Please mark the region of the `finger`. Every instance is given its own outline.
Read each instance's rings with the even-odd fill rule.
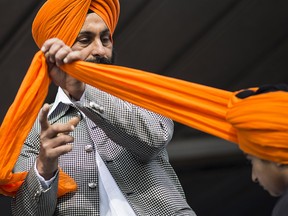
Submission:
[[[61,135],[54,138],[53,142],[58,144],[54,146],[56,146],[67,145],[65,144],[73,143],[74,139],[75,138],[69,135],[66,135],[62,133]]]
[[[73,126],[74,129],[76,126],[77,126],[81,119],[81,116],[76,116],[78,117],[74,117],[70,119],[68,123]]]
[[[56,41],[58,42],[53,43],[49,50],[45,53],[45,56],[48,61],[48,62],[55,63],[56,61],[56,56],[60,49],[61,50],[63,47],[64,46],[66,45],[61,41]]]
[[[64,144],[66,145],[62,145],[56,146],[52,148],[47,149],[41,148],[40,153],[41,151],[41,161],[44,160],[44,161],[48,159],[48,160],[52,160],[58,158],[58,157],[71,151],[73,147],[71,144]]]
[[[64,63],[67,64],[65,63],[70,63],[74,61],[80,60],[84,60],[80,51],[73,51],[69,53],[63,60]]]
[[[64,60],[67,55],[71,52],[72,52],[71,48],[67,46],[64,46],[60,49],[59,49],[55,56],[56,65],[59,67],[60,66],[64,63]]]
[[[52,150],[51,151],[50,156],[55,158],[65,154],[72,151],[73,147],[71,144],[66,144],[68,145],[62,145],[57,147]]]
[[[56,135],[57,137],[63,135],[67,135],[72,131],[73,131],[81,119],[80,115],[79,117],[75,117],[71,118],[67,124],[68,124],[72,127],[70,129],[68,125],[68,130],[61,132]]]
[[[55,56],[60,49],[66,45],[63,41],[57,38],[54,38],[46,40],[41,48],[41,50],[45,55],[45,57],[48,63],[55,63]]]
[[[41,142],[41,149],[45,149],[45,152],[49,152],[50,150],[58,147],[63,145],[70,144],[74,142],[74,137],[73,137],[69,135],[62,134],[60,135],[50,139],[46,139],[44,142]]]
[[[50,125],[47,118],[49,110],[49,106],[48,104],[44,104],[41,110],[39,117],[39,121],[41,128],[42,131],[44,131],[48,129]]]
[[[46,40],[42,46],[41,49],[42,52],[45,53],[50,50],[51,47],[55,42],[60,41],[61,41],[60,39],[56,38],[52,38],[47,40]]]
[[[68,134],[73,131],[75,127],[72,125],[68,123],[64,124],[60,123],[55,123],[57,124],[50,125],[49,129],[46,132],[42,138],[43,139],[48,138],[50,139],[58,136],[58,134]]]

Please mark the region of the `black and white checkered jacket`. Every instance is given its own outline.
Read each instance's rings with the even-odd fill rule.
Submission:
[[[76,181],[78,188],[76,192],[71,192],[57,199],[58,181],[58,175],[49,189],[44,190],[34,171],[34,163],[39,151],[39,140],[40,126],[37,119],[27,138],[13,172],[29,171],[26,179],[12,202],[12,209],[13,215],[33,215],[37,216],[44,215],[86,215],[99,215],[98,175],[95,156],[96,148],[119,187],[137,215],[142,216],[162,216],[195,215],[187,203],[182,188],[176,175],[168,160],[168,155],[165,147],[173,136],[173,122],[169,119],[137,106],[131,104],[90,86],[86,87],[84,104],[78,106],[90,119],[83,118],[72,133],[74,137],[73,150],[59,158],[59,166]],[[66,123],[72,116],[76,115],[77,109],[61,103],[49,117],[49,123]],[[87,143],[93,143],[92,148],[87,148]]]

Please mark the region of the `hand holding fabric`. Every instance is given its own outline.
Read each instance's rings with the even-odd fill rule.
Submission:
[[[49,75],[55,85],[60,86],[64,90],[67,95],[72,97],[77,100],[80,99],[85,89],[85,85],[82,81],[77,80],[61,70],[59,67],[65,63],[70,63],[74,61],[86,59],[89,54],[86,49],[79,51],[75,51],[61,40],[57,38],[53,38],[45,41],[41,49],[45,56],[48,67]]]

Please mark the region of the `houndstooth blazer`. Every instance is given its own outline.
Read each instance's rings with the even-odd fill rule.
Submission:
[[[20,156],[14,168],[14,172],[29,171],[26,179],[17,194],[12,200],[12,215],[33,215],[38,216],[45,215],[99,215],[98,175],[95,156],[96,148],[122,192],[137,215],[142,216],[163,216],[196,215],[187,203],[183,190],[175,173],[169,162],[166,146],[172,137],[173,131],[173,122],[165,117],[131,104],[90,86],[87,86],[83,104],[74,107],[61,103],[49,117],[49,123],[65,123],[80,110],[90,118],[83,118],[71,134],[74,138],[73,150],[59,158],[59,166],[76,181],[78,187],[76,192],[71,192],[57,199],[58,181],[58,175],[48,189],[44,190],[34,171],[34,163],[39,151],[39,140],[40,126],[37,119],[23,146]]]

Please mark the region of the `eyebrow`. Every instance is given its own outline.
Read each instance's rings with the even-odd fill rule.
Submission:
[[[93,33],[89,31],[81,31],[78,35],[78,37],[84,35],[93,35]]]
[[[107,27],[105,30],[101,32],[101,36],[106,35],[110,35],[110,31]]]
[[[84,30],[86,31],[80,31],[80,34],[79,32],[78,37],[82,35],[93,35],[95,34],[90,31]],[[100,35],[100,36],[107,35],[107,34],[110,35],[110,30],[107,28],[101,32]]]

